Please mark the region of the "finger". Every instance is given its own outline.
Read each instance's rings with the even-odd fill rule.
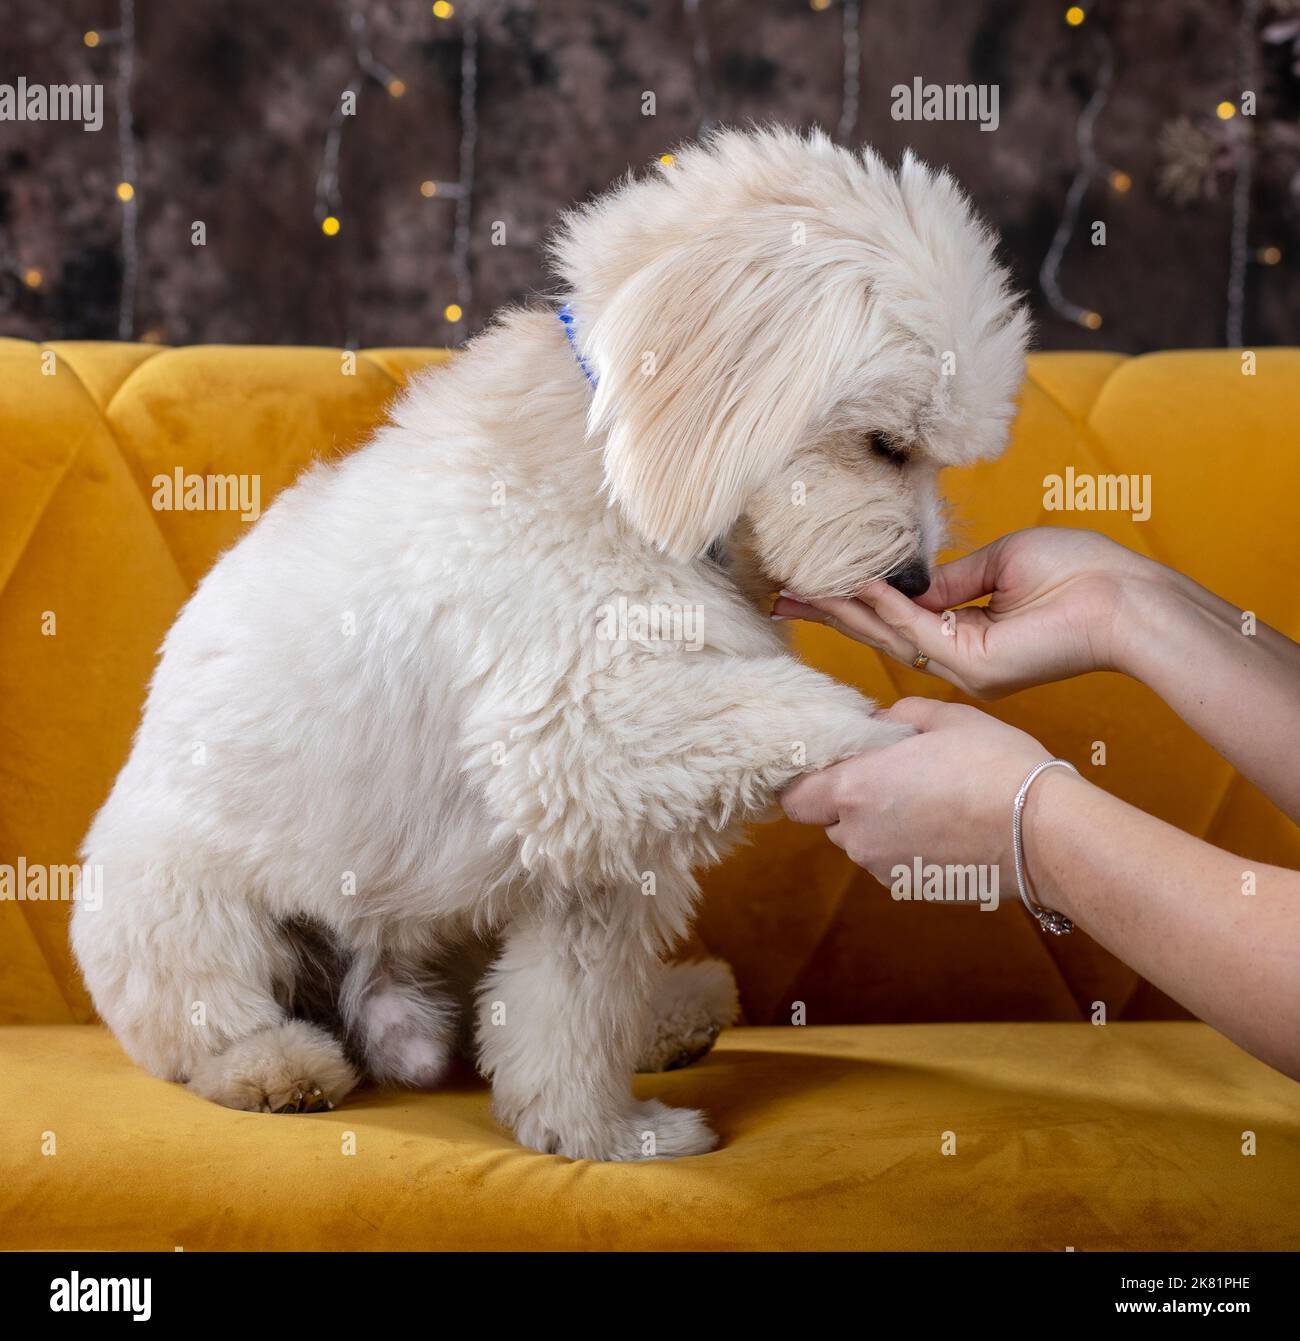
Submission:
[[[933,569],[930,588],[917,601],[927,609],[939,611],[965,603],[991,593],[997,585],[996,576],[1001,554],[1000,540]]]
[[[922,732],[932,731],[952,721],[954,717],[967,715],[966,706],[918,696],[910,696],[896,701],[890,708],[877,711],[876,716],[910,725]]]
[[[895,629],[865,602],[848,598],[801,598],[797,603],[817,612],[809,620],[827,626],[872,648],[910,668],[921,669],[917,664],[917,654],[923,651],[928,659],[923,669],[965,691],[968,687],[959,671],[950,664],[954,660],[955,639],[943,632],[944,620],[938,616],[922,612],[928,620],[936,620],[943,641],[937,642],[931,636],[927,647],[914,635]],[[900,593],[899,598],[905,604],[910,604]],[[964,612],[958,612],[958,623]]]
[[[818,623],[826,623],[826,617],[814,606],[800,599],[782,594],[774,603],[770,612],[770,617],[775,620],[799,620]]]
[[[947,618],[922,611],[915,612],[939,629],[938,639],[928,630],[922,633],[901,632],[887,623],[866,601],[837,597],[815,598],[784,597],[774,605],[774,617],[782,619],[788,601],[796,607],[813,611],[810,615],[788,616],[822,624],[856,640],[910,668],[922,669],[966,692],[970,690],[959,668],[952,664],[956,659],[957,639],[945,631]],[[964,616],[984,615],[981,610],[958,611],[954,631]],[[927,659],[923,666],[917,666],[917,657],[923,651]],[[895,593],[904,606],[910,606],[908,599]]]
[[[806,774],[797,779],[781,793],[780,802],[787,817],[798,823],[818,825],[824,827],[837,823],[839,819],[839,807],[835,798],[837,765],[814,773]]]
[[[827,597],[823,598],[806,598],[806,603],[819,612],[818,621],[877,650],[901,660],[911,661],[917,651],[868,606],[852,598]]]
[[[866,585],[859,595],[860,602],[870,608],[895,634],[894,645],[900,649],[895,654],[906,663],[911,663],[917,651],[953,670],[954,640],[941,614],[923,608],[881,578]]]

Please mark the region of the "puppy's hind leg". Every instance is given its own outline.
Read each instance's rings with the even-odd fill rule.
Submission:
[[[303,1111],[338,1103],[356,1081],[338,1040],[314,1025],[288,1018],[277,990],[293,975],[293,954],[278,924],[208,870],[186,879],[157,860],[145,869],[110,854],[103,862],[105,874],[103,907],[76,906],[72,928],[73,947],[100,1014],[131,1057],[159,1077],[187,1083],[194,1092],[228,1107],[254,1111]]]
[[[719,959],[669,964],[656,987],[650,1004],[649,1025],[639,1051],[636,1069],[639,1073],[659,1072],[681,1068],[698,1060],[708,1053],[722,1030],[733,1023],[738,1013],[738,1001],[735,981],[729,966]]]

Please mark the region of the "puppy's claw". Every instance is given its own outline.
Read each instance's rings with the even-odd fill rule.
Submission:
[[[282,1105],[271,1110],[276,1114],[299,1113],[304,1111],[305,1097],[301,1089],[295,1089],[290,1099]]]
[[[306,1092],[295,1088],[290,1099],[282,1105],[272,1108],[269,1102],[263,1104],[261,1111],[279,1114],[302,1113],[313,1113],[333,1111],[335,1105],[326,1096],[318,1085]]]

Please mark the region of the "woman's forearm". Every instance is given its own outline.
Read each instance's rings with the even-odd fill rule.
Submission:
[[[1032,789],[1025,814],[1025,861],[1039,902],[1067,914],[1088,934],[1185,1007],[1258,1056],[1294,1078],[1300,1075],[1300,886],[1300,873],[1245,861],[1179,831],[1060,769],[1044,772]]]
[[[1168,703],[1191,727],[1293,819],[1300,818],[1300,647],[1266,625],[1249,626],[1242,612],[1183,576],[1162,568],[1160,580],[1134,584],[1120,618],[1118,669],[1142,681]]]

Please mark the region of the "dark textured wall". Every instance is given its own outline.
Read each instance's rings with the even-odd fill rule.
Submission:
[[[341,142],[339,236],[324,237],[314,214],[314,188],[330,112],[354,71],[345,5],[297,0],[139,0],[132,102],[138,146],[139,287],[134,334],[171,342],[435,344],[457,341],[500,306],[546,287],[538,245],[557,212],[694,133],[704,117],[836,126],[841,114],[841,0],[699,0],[707,58],[696,67],[689,16],[679,0],[464,0],[445,22],[415,0],[364,3],[373,55],[406,83],[400,99],[369,81]],[[1133,179],[1124,195],[1097,181],[1084,198],[1082,226],[1061,271],[1065,293],[1106,320],[1095,333],[1044,311],[1038,328],[1041,346],[1136,350],[1223,343],[1236,134],[1254,144],[1249,253],[1276,246],[1280,263],[1251,262],[1246,273],[1245,341],[1258,344],[1300,341],[1300,250],[1296,244],[1300,82],[1292,68],[1300,4],[1261,3],[1247,42],[1239,42],[1241,4],[1226,0],[1097,0],[1081,28],[1067,27],[1057,0],[864,0],[860,108],[853,134],[894,156],[908,145],[955,171],[999,230],[1019,282],[1043,312],[1037,277],[1077,161],[1076,119],[1097,81],[1103,32],[1115,51],[1116,85],[1095,127],[1099,155]],[[115,336],[122,268],[117,127],[110,96],[121,48],[108,39],[88,49],[81,33],[117,26],[116,0],[7,0],[0,32],[0,82],[104,81],[109,102],[103,131],[90,135],[74,125],[0,122],[0,333],[38,338]],[[459,326],[442,317],[456,290],[450,260],[454,202],[419,195],[421,180],[457,178],[462,22],[473,3],[480,14],[479,132],[472,246],[473,298]],[[931,82],[998,83],[1002,125],[992,134],[967,123],[906,123],[890,119],[890,87],[919,75]],[[1242,61],[1259,100],[1255,119],[1217,120],[1216,103],[1240,95]],[[1090,246],[1086,225],[1106,221],[1107,245]],[[191,245],[192,221],[206,222],[207,246]],[[642,115],[643,92],[656,94],[656,116]],[[505,246],[492,245],[492,224],[504,224]]]

